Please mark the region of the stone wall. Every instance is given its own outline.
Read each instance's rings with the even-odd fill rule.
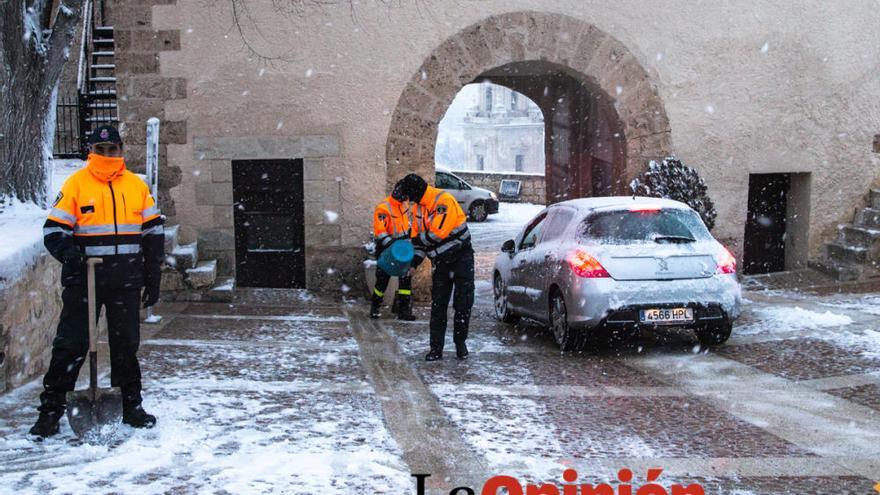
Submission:
[[[466,181],[473,186],[484,188],[489,190],[498,194],[502,180],[518,180],[522,182],[520,200],[522,202],[538,204],[545,204],[546,199],[545,186],[545,175],[519,174],[508,174],[497,172],[490,173],[476,172],[465,172],[452,170],[452,172]]]
[[[721,2],[694,9],[681,2],[672,9],[664,2],[555,0],[540,2],[489,0],[469,3],[465,10],[454,2],[436,2],[427,17],[416,2],[396,2],[394,7],[376,9],[363,2],[356,6],[357,23],[344,5],[308,10],[297,16],[279,15],[274,2],[248,2],[250,21],[244,28],[251,50],[233,29],[232,8],[200,2],[114,0],[111,5],[126,8],[118,20],[120,59],[120,70],[121,114],[125,121],[136,106],[160,105],[167,122],[185,122],[185,126],[165,126],[169,170],[180,169],[180,184],[163,183],[176,205],[169,223],[180,223],[184,243],[229,224],[229,208],[203,203],[215,167],[227,167],[203,158],[194,146],[197,139],[249,137],[255,139],[321,135],[338,138],[339,154],[323,160],[335,163],[340,187],[323,189],[343,205],[336,225],[315,225],[307,231],[310,267],[326,266],[337,250],[354,253],[368,237],[372,208],[398,177],[424,162],[431,168],[437,126],[458,90],[481,75],[513,62],[542,61],[602,89],[625,124],[626,178],[643,171],[648,159],[674,153],[704,176],[719,213],[715,236],[741,243],[747,214],[748,176],[754,173],[812,173],[808,231],[803,246],[814,257],[863,200],[868,184],[880,180],[880,155],[874,154],[879,108],[862,102],[878,102],[880,83],[863,60],[876,60],[880,54],[877,8],[866,2],[831,7],[817,0],[798,3],[745,1],[737,9]],[[151,47],[159,62],[144,56],[139,66],[127,56],[146,52]],[[325,198],[320,187],[310,197],[315,205]],[[669,25],[689,36],[669,36]]]
[[[24,269],[16,281],[0,289],[0,393],[18,386],[42,374],[47,367],[51,356],[51,346],[61,309],[60,264],[47,254],[41,254],[32,265]]]
[[[180,29],[155,30],[152,25],[151,14],[154,5],[172,5],[176,0],[106,0],[107,25],[114,26],[115,58],[120,126],[125,140],[126,165],[134,171],[144,172],[146,162],[146,121],[153,116],[161,120],[159,142],[159,204],[164,214],[174,217],[176,210],[169,190],[181,182],[181,171],[177,163],[167,161],[167,145],[187,142],[187,121],[182,118],[170,119],[165,112],[166,102],[183,99],[187,97],[187,83],[185,79],[160,75],[160,53],[179,50],[181,45]]]
[[[364,287],[363,272],[359,267],[365,256],[364,250],[359,246],[342,246],[343,226],[337,221],[344,213],[342,177],[348,167],[339,157],[340,147],[337,137],[332,135],[313,135],[309,136],[269,137],[237,137],[195,138],[193,147],[194,157],[202,164],[195,183],[194,207],[208,211],[209,228],[198,228],[197,237],[200,257],[217,259],[219,272],[225,275],[234,274],[235,249],[232,160],[247,160],[298,158],[303,159],[303,195],[304,207],[307,287],[316,290],[328,290],[343,294]],[[369,236],[369,229],[362,231],[365,242]]]

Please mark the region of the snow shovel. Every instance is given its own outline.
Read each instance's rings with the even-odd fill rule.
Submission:
[[[81,438],[92,431],[99,430],[101,426],[120,422],[122,415],[122,396],[119,388],[98,388],[97,379],[97,319],[95,285],[95,265],[103,261],[99,258],[89,258],[87,261],[89,354],[89,388],[84,390],[68,392],[66,397],[67,401],[67,415],[70,426],[76,435]]]

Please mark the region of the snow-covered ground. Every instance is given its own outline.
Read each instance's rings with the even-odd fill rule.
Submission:
[[[468,226],[471,231],[475,250],[480,251],[498,251],[505,240],[514,238],[525,225],[530,220],[546,206],[527,203],[501,203],[497,214],[489,215],[485,222],[469,222]]]
[[[42,238],[42,226],[46,218],[48,209],[37,205],[16,201],[11,204],[5,205],[0,212],[0,229],[4,234],[4,239],[0,246],[0,287],[5,281],[14,280],[24,267],[30,264],[43,251]],[[55,160],[47,197],[50,204],[56,196],[66,178],[83,166],[82,160]]]
[[[160,418],[153,430],[135,430],[120,424],[83,443],[75,439],[64,419],[60,435],[35,444],[25,433],[35,418],[39,379],[0,398],[0,493],[118,493],[135,494],[188,493],[405,493],[410,489],[409,472],[383,422],[381,404],[361,371],[355,342],[341,313],[265,310],[279,314],[261,316],[236,313],[232,305],[218,305],[211,313],[178,315],[165,311],[167,323],[157,339],[145,339],[140,351],[145,383],[145,408]],[[104,374],[99,380],[105,385],[110,379]]]

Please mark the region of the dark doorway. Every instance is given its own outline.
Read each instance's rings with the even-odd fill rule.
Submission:
[[[236,261],[236,285],[247,287],[305,288],[304,210],[303,195],[303,160],[248,160],[232,162]]]
[[[523,94],[534,101],[543,112],[545,127],[545,191],[548,204],[576,198],[629,193],[624,174],[626,166],[626,142],[622,124],[615,109],[613,100],[598,87],[581,79],[567,68],[542,61],[528,61],[508,64],[495,68],[480,75],[474,82],[486,80],[509,88]]]
[[[743,270],[744,274],[757,274],[783,271],[785,267],[786,226],[788,199],[791,183],[790,174],[750,174],[749,182],[748,210],[744,241]]]

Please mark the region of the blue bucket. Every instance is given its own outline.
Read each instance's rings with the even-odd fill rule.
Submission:
[[[383,251],[377,262],[379,267],[386,273],[392,276],[399,277],[405,275],[409,269],[414,256],[414,248],[410,240],[398,240],[391,244],[391,246]]]

